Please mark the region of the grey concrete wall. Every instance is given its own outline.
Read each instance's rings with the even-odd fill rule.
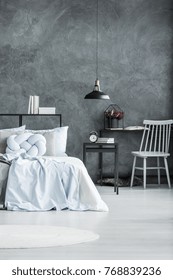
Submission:
[[[68,151],[70,155],[82,158],[82,143],[88,139],[89,132],[94,129],[98,130],[103,128],[103,113],[109,103],[105,101],[98,101],[84,100],[84,96],[93,89],[95,77],[95,38],[96,0],[29,0],[0,0],[0,90],[1,98],[0,113],[27,113],[28,99],[29,95],[40,95],[40,106],[56,106],[57,113],[62,113],[64,125],[69,125]],[[144,119],[164,119],[173,117],[172,108],[173,101],[172,92],[172,76],[173,72],[172,49],[173,37],[172,0],[113,0],[107,1],[99,0],[99,75],[102,90],[110,95],[112,103],[118,104],[125,112],[125,125],[141,125]],[[120,175],[126,175],[130,173],[132,159],[129,151],[138,148],[139,134],[116,134],[120,143]],[[2,119],[1,126],[10,126],[14,123]],[[92,155],[89,160],[95,165],[96,157]],[[51,120],[51,126],[56,126],[56,121]],[[49,124],[44,120],[45,126]],[[94,170],[92,176],[96,175]]]

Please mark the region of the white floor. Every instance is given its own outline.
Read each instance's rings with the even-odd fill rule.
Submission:
[[[120,193],[118,196],[114,193],[112,187],[98,187],[103,199],[108,205],[110,209],[108,213],[98,212],[81,212],[65,211],[57,212],[55,211],[34,213],[28,212],[20,212],[0,211],[0,224],[32,224],[66,226],[86,229],[94,231],[100,235],[99,239],[95,241],[83,244],[60,247],[35,249],[13,249],[0,250],[0,260],[17,259],[59,259],[63,260],[67,259],[71,260],[94,259],[130,259],[159,259],[163,260],[168,259],[173,259],[173,189],[169,189],[165,186],[160,187],[154,186],[144,190],[141,188],[136,187],[131,190],[128,188],[120,188]]]

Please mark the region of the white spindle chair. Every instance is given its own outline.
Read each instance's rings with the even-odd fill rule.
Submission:
[[[158,174],[158,184],[160,184],[160,170],[163,169],[166,171],[167,180],[169,188],[171,188],[171,186],[168,166],[167,159],[170,155],[169,150],[170,137],[171,131],[171,125],[173,124],[173,120],[164,120],[160,121],[150,120],[144,120],[143,125],[144,123],[144,130],[143,134],[139,151],[133,151],[132,153],[134,157],[133,164],[131,179],[130,187],[134,186],[133,185],[134,176],[135,172],[136,169],[141,170],[143,170],[143,187],[146,188],[146,173],[147,169],[156,169]],[[147,158],[156,158],[157,160],[157,166],[153,167],[147,167]],[[136,161],[137,157],[143,159],[143,167],[137,167],[136,165]],[[160,166],[160,158],[163,158],[164,162],[164,166]]]

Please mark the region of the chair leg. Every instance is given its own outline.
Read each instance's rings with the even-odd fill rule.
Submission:
[[[158,172],[158,183],[160,186],[160,160],[158,156],[157,159],[157,166],[158,170],[157,168]]]
[[[130,186],[132,189],[134,177],[136,162],[136,156],[134,156],[133,165],[132,170],[131,181]]]
[[[165,167],[167,178],[169,188],[171,188],[171,186],[170,179],[168,166],[167,159],[168,158],[164,157],[164,161]]]
[[[143,186],[145,190],[146,188],[146,158],[144,158],[143,161]]]

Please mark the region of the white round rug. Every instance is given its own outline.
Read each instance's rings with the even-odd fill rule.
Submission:
[[[0,249],[25,248],[51,247],[69,245],[86,242],[93,241],[99,238],[99,235],[95,233],[90,231],[77,229],[69,227],[48,226],[46,225],[0,225]]]

